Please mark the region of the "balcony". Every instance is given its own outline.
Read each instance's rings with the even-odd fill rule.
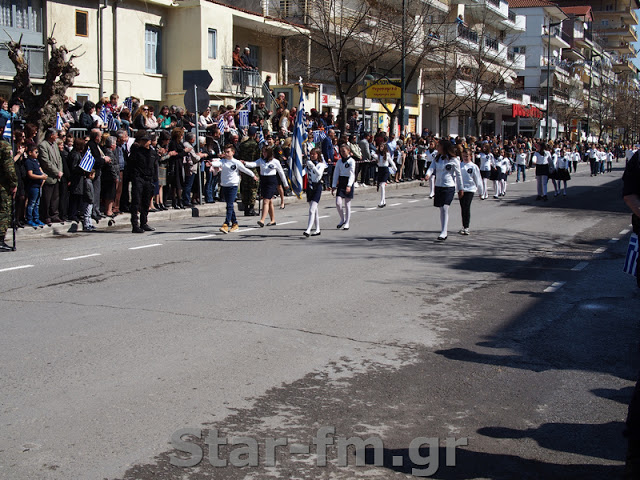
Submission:
[[[506,0],[454,0],[450,3],[465,4],[465,10],[469,11],[471,17],[484,20],[483,21],[487,24],[497,28],[504,27],[503,23],[509,20],[509,8]]]
[[[638,18],[633,8],[629,7],[615,10],[601,10],[597,11],[598,18],[621,18],[625,21],[632,25],[638,25]]]
[[[506,95],[508,99],[514,100],[522,102],[523,100],[524,94],[523,96],[523,91],[514,89],[507,89],[506,91]]]
[[[605,28],[600,29],[599,32],[601,35],[606,37],[611,40],[618,40],[622,41],[631,42],[638,41],[637,33],[635,31],[630,25],[621,25],[621,26]]]
[[[15,41],[22,37],[22,45],[44,46],[43,27],[43,2],[39,0],[24,1],[18,2],[14,0],[12,1],[3,1],[0,7],[0,42],[5,42],[10,40],[10,36]]]
[[[545,44],[549,43],[553,46],[557,48],[568,48],[570,47],[569,43],[562,38],[562,33],[559,27],[552,27],[550,36],[547,30],[547,27],[543,27],[543,36]]]
[[[235,95],[258,97],[262,95],[262,80],[260,72],[256,70],[246,70],[236,67],[222,67],[222,92]]]
[[[44,46],[40,47],[33,46],[35,47],[23,47],[24,55],[29,67],[29,73],[32,78],[44,78],[45,74],[45,50]],[[0,45],[0,75],[13,77],[16,72],[15,68],[8,56],[8,48],[4,45]]]
[[[625,59],[618,59],[612,61],[613,65],[612,66],[615,73],[630,73],[637,74],[638,70],[631,60]]]

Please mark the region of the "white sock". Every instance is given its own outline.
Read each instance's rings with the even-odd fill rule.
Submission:
[[[431,196],[435,195],[435,175],[432,175],[430,178],[430,194]]]
[[[500,190],[499,181],[494,181],[494,196],[498,195],[500,194]]]
[[[351,199],[345,199],[346,208],[345,225],[343,226],[348,227],[349,227],[350,218],[351,214]]]
[[[342,197],[337,196],[336,199],[336,205],[340,218],[340,223],[342,224],[346,223],[344,221],[343,204],[343,200]]]
[[[440,236],[441,237],[447,237],[448,227],[449,214],[448,209],[449,211],[449,205],[445,205],[441,207],[440,206],[440,211],[442,230]]]
[[[309,203],[309,213],[308,226],[306,232],[309,234],[314,223],[318,208],[318,203],[314,201],[310,202]]]
[[[507,184],[506,180],[501,180],[501,192],[502,194],[506,194],[506,190]]]
[[[320,231],[319,212],[317,208],[316,207],[315,216],[314,214],[315,220],[314,224],[315,222],[316,233],[319,233]]]
[[[485,198],[487,195],[488,197],[488,183],[487,178],[484,178],[482,179],[483,183],[483,190]]]
[[[382,205],[386,204],[386,183],[381,183],[380,185],[381,199],[380,204]]]

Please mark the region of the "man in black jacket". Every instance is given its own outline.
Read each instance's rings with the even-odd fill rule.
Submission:
[[[129,157],[129,172],[131,176],[131,182],[132,186],[130,210],[131,214],[132,233],[142,233],[156,230],[147,224],[147,219],[149,207],[154,191],[153,178],[155,170],[154,159],[150,152],[151,138],[147,135],[141,135],[132,146]],[[138,212],[141,217],[138,219]]]

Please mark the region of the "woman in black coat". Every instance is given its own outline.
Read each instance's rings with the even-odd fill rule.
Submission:
[[[168,146],[168,151],[174,151],[178,153],[172,158],[168,160],[167,167],[167,184],[169,187],[172,204],[173,209],[184,209],[182,201],[182,190],[185,180],[184,163],[184,159],[188,154],[185,150],[183,142],[184,132],[183,128],[174,128],[171,135],[171,139]]]

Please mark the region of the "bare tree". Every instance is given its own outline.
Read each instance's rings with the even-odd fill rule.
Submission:
[[[68,88],[72,86],[75,78],[80,72],[73,64],[73,59],[79,57],[64,46],[58,46],[52,34],[46,41],[51,50],[50,56],[47,66],[45,81],[41,88],[41,93],[36,95],[29,73],[29,67],[25,58],[21,42],[22,36],[17,42],[12,40],[6,43],[8,50],[8,55],[17,70],[13,80],[13,90],[12,99],[21,99],[24,103],[24,119],[28,122],[37,125],[41,137],[45,129],[55,125],[57,112],[61,111],[63,107],[63,98]]]
[[[422,0],[405,0],[405,26],[402,30],[402,11],[388,4],[384,5],[372,0],[306,0],[302,4],[301,26],[298,37],[289,41],[288,51],[292,60],[289,72],[295,76],[302,76],[311,82],[335,84],[336,94],[340,99],[342,124],[338,125],[344,130],[349,102],[362,95],[365,75],[374,71],[387,78],[396,77],[402,58],[401,52],[402,38],[406,41],[405,59],[409,65],[406,80],[407,85],[419,71],[421,63],[437,46],[428,35],[428,30],[437,31],[444,18],[430,3]],[[397,116],[399,105],[388,112]]]

